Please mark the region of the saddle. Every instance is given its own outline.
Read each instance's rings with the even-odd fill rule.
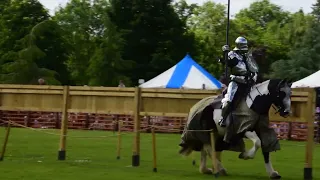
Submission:
[[[238,89],[231,103],[230,111],[228,116],[226,119],[226,132],[227,132],[224,138],[224,141],[228,143],[237,143],[241,138],[237,136],[236,137],[234,133],[233,134],[234,128],[233,126],[234,122],[237,122],[237,116],[232,113],[237,107],[242,99],[248,97],[246,96],[250,93],[251,87],[243,84],[239,84],[238,87]],[[222,92],[225,93],[228,91],[226,90]],[[223,96],[225,95],[224,93]]]

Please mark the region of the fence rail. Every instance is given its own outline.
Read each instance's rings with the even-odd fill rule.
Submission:
[[[23,85],[0,85],[0,102],[1,118],[5,120],[12,120],[19,123],[33,127],[52,128],[60,128],[63,111],[67,111],[68,127],[71,129],[94,129],[111,130],[115,127],[111,124],[118,120],[123,120],[125,129],[130,130],[134,128],[134,119],[138,114],[141,123],[141,127],[150,123],[166,127],[168,132],[180,132],[185,123],[185,119],[190,108],[195,103],[205,97],[220,94],[220,91],[212,90],[163,89],[146,89],[132,88],[73,86],[45,86]],[[292,116],[285,119],[276,114],[274,109],[271,108],[269,113],[270,121],[274,122],[272,125],[278,132],[280,138],[303,140],[307,139],[307,122],[314,122],[315,90],[306,88],[299,89],[293,89],[292,96]],[[160,131],[165,132],[165,130]]]

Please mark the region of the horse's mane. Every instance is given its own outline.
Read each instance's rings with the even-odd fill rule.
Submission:
[[[264,81],[260,83],[255,84],[255,85],[252,87],[257,88],[261,86],[268,84],[270,82],[270,78],[269,80]]]
[[[269,79],[267,80],[266,80],[260,83],[255,84],[253,87],[259,87],[267,84],[268,82],[272,87],[277,85],[283,80],[281,79]]]
[[[269,79],[267,80],[266,80],[260,83],[256,84],[252,87],[251,92],[256,91],[261,91],[259,92],[265,91],[269,91],[269,93],[275,92],[274,91],[275,89],[282,80],[283,79]],[[265,92],[264,92],[262,93],[267,93]]]

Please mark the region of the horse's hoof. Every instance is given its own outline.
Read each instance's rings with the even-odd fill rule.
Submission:
[[[221,169],[219,172],[219,175],[222,176],[227,176],[228,175],[226,170],[225,169]]]
[[[240,153],[238,157],[239,159],[248,160],[250,158],[244,155],[246,153],[241,152],[243,153]]]
[[[240,159],[246,160],[253,159],[252,157],[247,156],[243,155],[246,153],[240,153],[238,157]]]
[[[244,153],[243,152],[239,154],[238,158],[240,159],[244,159]]]
[[[192,162],[193,167],[194,166],[196,165],[196,161],[194,159]]]
[[[208,168],[206,169],[200,170],[200,173],[205,174],[212,175],[213,173],[212,169]]]
[[[277,172],[273,172],[270,177],[270,179],[274,179],[272,180],[277,179],[281,179],[281,177]]]
[[[217,178],[220,176],[220,173],[218,172],[214,174],[214,177]]]

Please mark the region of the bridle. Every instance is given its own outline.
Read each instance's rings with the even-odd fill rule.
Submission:
[[[276,114],[278,113],[283,109],[285,108],[280,105],[282,103],[277,102],[278,105],[275,105],[273,102],[272,105],[273,109],[277,112],[274,113]],[[280,97],[280,86],[284,80],[280,81],[282,82],[278,82],[280,83],[278,84],[276,94],[277,92],[276,96],[276,100],[278,101]],[[255,87],[257,91],[258,91],[261,96],[262,94],[257,87]],[[251,101],[252,99],[250,95]]]
[[[272,106],[275,111],[276,111],[275,114],[279,113],[280,111],[284,109],[284,108],[281,104],[280,106],[281,102],[277,102],[276,104],[278,105],[275,105],[275,103],[272,103]],[[276,94],[276,101],[281,101],[280,98],[280,91],[281,93],[280,89],[280,85],[286,80],[282,80],[281,83],[280,81],[277,87]]]
[[[282,104],[281,106],[280,93],[281,93],[280,88],[282,83],[283,85],[283,82],[287,82],[285,80],[281,80],[278,84],[275,92],[276,94],[275,98],[276,100],[275,102],[273,99],[273,103],[271,105],[275,111],[275,115],[276,114],[280,112],[280,116],[281,115],[281,111],[285,108]],[[258,92],[261,96],[263,94],[260,92],[258,87],[254,87]],[[250,92],[249,94],[249,98],[253,101],[252,97],[250,96]],[[271,96],[271,92],[269,92],[270,94]],[[285,113],[284,110],[283,112]]]

